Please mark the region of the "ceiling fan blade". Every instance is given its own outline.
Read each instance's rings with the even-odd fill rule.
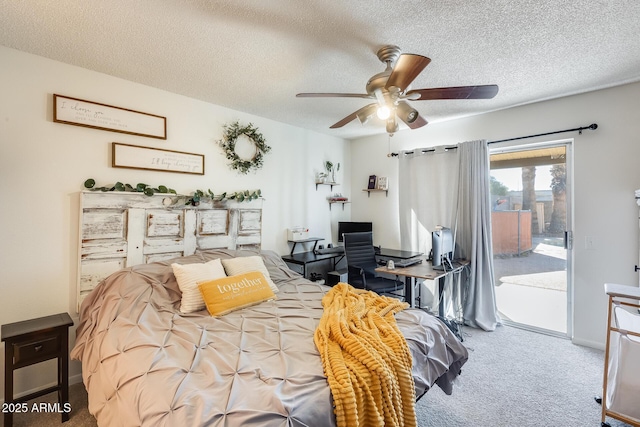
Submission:
[[[448,87],[410,90],[406,95],[413,100],[427,100],[450,99],[492,99],[498,92],[498,85],[480,85],[477,86]],[[417,98],[411,97],[412,94],[417,94],[421,97]]]
[[[341,93],[298,93],[295,97],[336,97],[359,98],[372,98],[372,96],[367,94],[361,94]]]
[[[377,104],[373,103],[361,108],[347,116],[330,127],[332,129],[339,128],[345,125],[355,119],[360,118],[361,123],[365,123],[367,119],[370,115],[374,114],[377,108]]]
[[[392,86],[400,88],[400,91],[403,92],[432,60],[424,56],[413,54],[401,54],[396,62],[392,72],[389,77],[385,86],[388,90]]]

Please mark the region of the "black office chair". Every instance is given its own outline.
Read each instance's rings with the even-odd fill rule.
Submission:
[[[351,285],[357,288],[373,291],[379,294],[388,294],[395,297],[404,298],[404,283],[399,281],[378,276],[375,270],[378,266],[375,256],[375,250],[373,244],[372,232],[357,232],[353,233],[345,233],[343,236],[345,256],[348,268],[348,280]]]

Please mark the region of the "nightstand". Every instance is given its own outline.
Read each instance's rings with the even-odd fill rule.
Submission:
[[[67,312],[54,315],[3,325],[1,329],[1,339],[5,344],[5,404],[9,409],[14,408],[18,411],[11,411],[7,410],[4,414],[4,427],[12,427],[13,419],[13,413],[30,411],[25,402],[32,399],[57,391],[59,400],[59,406],[57,410],[62,413],[62,422],[68,421],[70,409],[68,405],[69,397],[68,370],[69,360],[68,337],[69,327],[73,325],[73,321]],[[58,358],[58,384],[16,399],[13,396],[14,370],[55,358]]]

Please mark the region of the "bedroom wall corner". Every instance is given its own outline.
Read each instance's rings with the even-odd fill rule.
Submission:
[[[283,255],[291,248],[286,241],[286,229],[295,225],[307,225],[319,236],[330,236],[335,215],[329,209],[324,195],[315,189],[314,177],[325,159],[349,166],[348,142],[342,139],[247,114],[140,84],[0,46],[0,129],[0,189],[3,193],[3,207],[0,211],[0,258],[4,277],[0,285],[0,325],[67,311],[77,324],[76,289],[78,247],[79,193],[86,178],[94,178],[99,185],[109,185],[119,181],[135,184],[143,182],[153,186],[166,185],[188,195],[195,189],[211,189],[216,192],[261,188],[264,197],[262,246]],[[167,117],[167,141],[54,123],[52,101],[54,93],[159,115]],[[113,142],[205,154],[205,176],[116,168],[111,167],[110,150]],[[222,125],[235,120],[256,125],[272,148],[260,170],[243,176],[232,171],[216,141],[222,137]],[[16,376],[16,393],[22,394],[55,380],[55,369],[44,363],[37,366],[22,369]],[[80,373],[79,362],[71,362],[70,377],[78,381]],[[4,347],[0,346],[0,364],[4,365]],[[75,339],[75,325],[71,334],[71,346]]]

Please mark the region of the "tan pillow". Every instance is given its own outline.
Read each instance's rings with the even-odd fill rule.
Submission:
[[[199,283],[199,288],[205,302],[207,309],[212,316],[221,316],[230,312],[266,301],[275,299],[275,295],[271,289],[265,277],[261,272],[255,271],[243,274],[231,276],[206,282]]]
[[[279,292],[279,289],[271,279],[268,271],[261,257],[259,256],[250,256],[246,257],[240,257],[225,259],[221,260],[227,275],[230,276],[246,273],[253,271],[258,271],[263,274],[272,290],[275,293]]]
[[[198,287],[198,282],[202,282],[220,278],[226,277],[226,273],[219,259],[215,259],[206,263],[182,264],[175,263],[171,265],[179,287],[182,293],[182,297],[180,309],[181,313],[189,313],[201,310],[205,308],[205,303]]]

